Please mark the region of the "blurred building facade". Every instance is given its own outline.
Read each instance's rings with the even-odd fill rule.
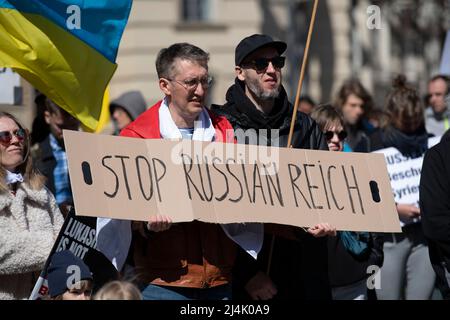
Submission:
[[[202,48],[210,53],[210,74],[215,78],[210,94],[210,102],[223,103],[226,91],[234,80],[234,48],[241,39],[254,33],[267,33],[288,43],[287,57],[288,61],[284,71],[284,81],[288,94],[294,99],[314,0],[134,0],[130,18],[122,39],[117,61],[119,66],[111,82],[110,95],[112,99],[129,90],[140,90],[150,106],[162,97],[159,87],[154,63],[159,50],[176,42],[189,42]],[[397,73],[403,73],[424,92],[428,78],[438,72],[445,32],[450,28],[450,0],[320,0],[318,10],[304,85],[301,93],[311,95],[317,102],[328,102],[345,79],[357,76],[374,95],[377,105],[381,107],[393,76]],[[33,89],[22,80],[23,88],[22,106],[10,106],[0,105],[0,109],[14,112],[30,127],[33,115]]]

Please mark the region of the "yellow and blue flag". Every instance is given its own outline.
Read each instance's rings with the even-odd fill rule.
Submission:
[[[129,16],[132,0],[0,0],[0,66],[12,68],[41,92],[78,119],[87,127],[93,130],[97,129],[102,107],[103,97],[108,84],[118,66],[115,62],[120,41]]]

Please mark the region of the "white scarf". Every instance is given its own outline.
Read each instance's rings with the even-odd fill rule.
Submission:
[[[230,224],[221,224],[224,233],[255,259],[260,251],[262,246],[264,234],[263,224],[257,223],[234,223]],[[159,111],[159,123],[161,136],[165,139],[181,139],[182,136],[178,128],[171,117],[166,97],[162,102]],[[198,119],[194,124],[194,132],[191,140],[200,141],[214,141],[215,135],[215,128],[214,128],[210,117],[206,109],[204,107]]]
[[[6,183],[9,184],[13,184],[17,182],[23,182],[23,176],[19,173],[13,173],[7,170],[5,170],[6,172]]]
[[[171,116],[167,103],[166,97],[162,102],[159,111],[159,116],[160,132],[161,136],[165,139],[175,140],[182,139],[182,135],[180,131],[174,122]],[[198,120],[194,122],[194,132],[191,140],[200,141],[214,141],[215,135],[215,129],[212,124],[212,122],[206,109],[203,109],[199,116]]]

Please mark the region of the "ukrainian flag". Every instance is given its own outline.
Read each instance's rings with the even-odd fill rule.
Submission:
[[[0,0],[0,66],[12,68],[39,90],[60,106],[77,118],[87,127],[93,130],[97,128],[102,106],[103,95],[111,78],[117,67],[115,61],[121,37],[129,16],[132,0]]]

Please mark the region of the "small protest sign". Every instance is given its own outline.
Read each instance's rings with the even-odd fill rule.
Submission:
[[[107,258],[100,252],[96,250],[96,218],[77,216],[73,208],[69,212],[42,271],[37,281],[29,298],[31,300],[38,300],[46,298],[48,293],[47,271],[53,254],[65,250],[70,250],[76,256],[83,260],[90,270],[93,276],[93,288],[94,292],[105,283],[111,280],[117,279],[118,275],[117,271]]]
[[[412,158],[403,156],[400,151],[395,148],[394,147],[378,150],[374,153],[380,153],[384,155],[394,198],[396,203],[405,204],[413,204],[419,207],[419,188],[421,172],[423,160],[423,155],[416,158]],[[441,137],[433,137],[428,140],[428,149],[440,142]],[[402,223],[406,224],[416,222],[417,218],[410,220],[402,220]]]

